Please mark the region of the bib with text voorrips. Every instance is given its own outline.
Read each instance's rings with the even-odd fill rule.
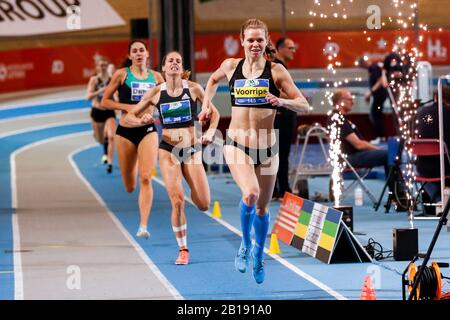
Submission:
[[[236,105],[254,105],[265,104],[267,103],[266,96],[269,91],[269,79],[251,79],[253,80],[245,79],[236,79],[234,85],[234,96]]]

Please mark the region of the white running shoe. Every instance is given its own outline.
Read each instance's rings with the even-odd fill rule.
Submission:
[[[150,237],[150,233],[148,232],[147,227],[141,225],[138,230],[136,235],[137,237],[141,237],[147,239]]]
[[[380,144],[381,140],[380,137],[378,137],[375,139],[370,141],[370,143],[375,145]]]
[[[101,160],[103,164],[107,164],[108,162],[107,155],[103,155],[101,159]]]

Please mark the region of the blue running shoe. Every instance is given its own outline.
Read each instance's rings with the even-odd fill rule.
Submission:
[[[249,267],[250,257],[250,249],[245,247],[241,243],[241,246],[235,259],[235,267],[239,272],[244,273],[246,272],[248,267]]]
[[[258,284],[262,284],[260,283],[264,282],[265,277],[264,262],[261,258],[261,260],[257,259],[255,255],[253,255],[253,276],[255,280]]]

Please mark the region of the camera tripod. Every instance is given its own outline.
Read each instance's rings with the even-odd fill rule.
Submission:
[[[402,165],[401,160],[404,146],[405,142],[404,139],[400,139],[399,145],[394,163],[389,169],[388,175],[380,196],[377,203],[374,204],[375,211],[378,211],[382,201],[387,188],[391,186],[388,194],[388,198],[385,207],[385,213],[388,213],[392,204],[395,203],[395,209],[398,211],[407,211],[407,204],[402,203],[402,198],[401,200],[400,193],[405,190],[400,189],[401,182],[404,182],[400,166]]]
[[[375,211],[378,211],[387,188],[390,187],[387,203],[385,205],[385,213],[388,213],[393,202],[395,202],[395,209],[398,211],[406,211],[408,204],[404,205],[400,196],[400,192],[405,191],[400,189],[400,184],[404,182],[401,169],[400,167],[402,163],[401,162],[403,151],[405,145],[405,141],[403,137],[400,139],[398,148],[395,159],[392,166],[390,166],[388,174],[386,181],[381,194],[377,203],[374,204]],[[389,86],[387,89],[393,112],[394,119],[400,128],[403,124],[398,109],[397,103],[391,88]],[[399,133],[397,130],[397,136]]]

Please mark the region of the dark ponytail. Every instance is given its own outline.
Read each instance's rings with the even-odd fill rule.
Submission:
[[[132,60],[127,57],[122,61],[122,63],[120,65],[121,68],[126,68],[131,66],[132,64]]]

